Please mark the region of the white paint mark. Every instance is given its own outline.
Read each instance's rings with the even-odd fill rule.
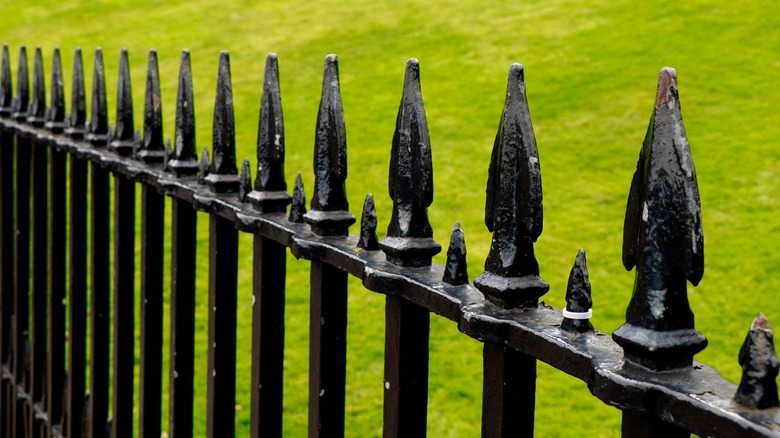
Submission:
[[[280,145],[280,134],[275,134],[275,146],[279,147]]]
[[[215,368],[212,372],[212,376],[215,377],[216,375],[216,370]]]
[[[537,164],[539,160],[538,159],[538,158],[534,156],[530,156],[528,160],[529,160],[529,163],[533,164]]]
[[[642,217],[643,221],[647,222],[648,220],[649,213],[648,210],[648,206],[646,202],[644,203],[643,204],[643,208]]]
[[[321,317],[321,325],[325,325],[325,318],[323,317]]]
[[[324,396],[325,391],[326,390],[322,389],[319,394],[320,397]]]
[[[253,293],[252,298],[252,307],[254,307],[256,302],[256,297]]]
[[[385,381],[385,389],[389,390],[390,388],[390,383],[389,381]]]

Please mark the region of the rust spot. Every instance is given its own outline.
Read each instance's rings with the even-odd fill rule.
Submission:
[[[758,315],[753,322],[750,330],[754,330],[760,328],[766,330],[772,330],[771,326],[769,322],[762,312],[758,314]]]
[[[676,71],[672,68],[668,67],[664,67],[659,73],[657,95],[656,108],[658,108],[666,101],[668,94],[669,88],[676,83]]]

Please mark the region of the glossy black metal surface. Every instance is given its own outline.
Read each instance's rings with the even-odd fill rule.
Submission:
[[[163,132],[162,113],[162,100],[160,90],[160,83],[156,49],[149,50],[146,82],[144,110],[143,139],[140,151],[136,154],[139,160],[149,163],[159,163],[163,162],[165,153]]]
[[[584,250],[580,249],[577,255],[573,266],[570,272],[566,293],[566,300],[567,304],[565,310],[574,314],[581,314],[576,318],[571,318],[564,316],[561,326],[561,330],[577,333],[593,332],[594,330],[589,318],[582,315],[592,311],[591,287],[586,262],[586,255]]]
[[[300,223],[304,223],[304,216],[307,212],[305,194],[302,179],[299,171],[296,176],[296,181],[294,187],[292,198],[290,211],[288,217],[288,222]]]
[[[203,180],[215,193],[230,193],[238,191],[239,177],[236,165],[235,136],[235,127],[232,92],[230,76],[230,64],[228,52],[224,51],[220,54],[218,73],[218,78],[213,123],[213,146],[212,160],[208,173]]]
[[[752,323],[749,331],[739,353],[738,359],[743,371],[741,381],[734,396],[735,401],[744,406],[755,409],[765,409],[780,406],[776,380],[780,366],[780,362],[774,348],[773,333],[770,323],[763,314],[759,314]]]
[[[195,124],[195,115],[190,54],[188,50],[183,50],[181,56],[176,104],[176,113],[174,143],[173,155],[165,167],[175,174],[181,176],[193,175],[198,173],[198,158],[196,145]]]
[[[133,153],[134,134],[135,134],[133,107],[131,84],[129,68],[129,57],[127,49],[123,48],[120,53],[119,74],[117,88],[117,106],[115,130],[108,146],[112,150],[121,155],[127,156]]]
[[[364,202],[361,219],[360,234],[356,248],[368,251],[375,251],[379,249],[378,239],[376,234],[376,230],[378,223],[376,211],[373,196],[370,192],[368,193]]]
[[[463,230],[459,221],[455,221],[447,253],[447,259],[444,268],[444,274],[441,280],[445,283],[453,285],[460,285],[469,283],[467,267],[465,238]]]

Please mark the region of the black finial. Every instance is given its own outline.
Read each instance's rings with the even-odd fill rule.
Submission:
[[[379,249],[378,238],[377,240],[376,230],[378,222],[373,196],[371,193],[368,193],[364,202],[361,220],[360,233],[359,239],[356,248],[368,251],[374,251]]]
[[[8,45],[3,43],[2,56],[2,68],[0,72],[0,116],[7,116],[11,114],[13,101],[12,88],[12,82],[10,64],[10,59]]]
[[[467,284],[469,280],[467,269],[465,237],[460,222],[456,221],[454,225],[447,254],[447,260],[445,265],[445,269],[442,281],[452,285],[458,285]]]
[[[780,406],[776,379],[780,365],[773,343],[773,332],[770,324],[763,314],[759,313],[752,323],[746,338],[740,350],[738,360],[742,368],[742,374],[741,381],[733,398],[740,404],[753,409],[763,409]]]
[[[633,294],[626,313],[626,323],[613,333],[613,339],[624,348],[624,354],[628,360],[654,370],[661,370],[691,366],[693,356],[707,346],[707,339],[694,328],[694,318],[688,302],[686,279],[696,286],[703,276],[703,240],[700,203],[696,176],[681,116],[675,69],[665,68],[660,71],[656,102],[631,185],[626,212],[623,248],[623,262],[628,271],[636,265],[636,277]]]
[[[76,48],[74,55],[73,73],[71,103],[71,111],[68,120],[68,127],[65,132],[71,137],[75,139],[81,139],[84,135],[86,120],[86,100],[82,53],[80,48]]]
[[[349,213],[345,189],[347,174],[346,137],[343,109],[341,100],[337,56],[331,54],[326,57],[322,85],[322,93],[317,120],[314,159],[315,185],[310,211],[304,216],[304,220],[309,224],[315,234],[326,236],[346,236],[350,225],[355,222],[354,216]]]
[[[162,161],[163,169],[164,171],[168,170],[169,163],[173,152],[171,146],[171,141],[170,137],[169,137],[166,142],[165,148],[163,152],[163,163]]]
[[[147,76],[145,93],[144,116],[143,139],[141,150],[138,153],[138,158],[147,163],[162,163],[165,155],[163,131],[162,105],[157,58],[157,53],[155,49],[150,49],[148,56]]]
[[[210,163],[209,159],[208,146],[204,146],[201,156],[201,159],[199,163],[199,172],[198,179],[200,184],[206,184],[205,179],[210,173]]]
[[[258,168],[253,191],[248,195],[255,208],[264,212],[284,212],[292,197],[286,192],[287,187],[284,177],[284,159],[285,155],[284,128],[279,83],[277,54],[271,52],[266,59],[264,82],[259,119],[257,149]]]
[[[304,223],[304,216],[307,212],[306,207],[306,199],[300,171],[296,176],[296,181],[294,187],[291,206],[288,218],[288,222],[300,223]]]
[[[106,93],[103,58],[101,48],[97,48],[95,54],[92,94],[91,116],[88,128],[87,140],[95,146],[101,147],[106,145],[108,138],[108,119]]]
[[[46,123],[46,127],[50,129],[55,133],[63,133],[65,126],[65,105],[63,77],[60,52],[59,48],[55,47],[53,55],[51,87],[50,107]]]
[[[133,142],[135,130],[134,123],[133,106],[131,84],[129,66],[128,52],[126,48],[122,48],[120,55],[119,73],[117,89],[117,107],[115,131],[108,147],[121,155],[125,156],[129,156],[133,154]]]
[[[387,255],[388,261],[401,266],[418,267],[430,266],[432,257],[441,251],[441,247],[433,238],[433,233],[427,215],[427,208],[433,201],[433,176],[430,143],[425,113],[423,105],[419,79],[419,64],[417,59],[409,59],[406,65],[403,93],[396,121],[396,127],[392,142],[389,176],[389,192],[393,202],[393,212],[386,236],[380,243],[380,247]]]
[[[37,127],[43,127],[46,120],[45,83],[42,54],[42,49],[36,46],[34,58],[33,84],[32,101],[29,107],[28,112],[27,122]]]
[[[505,104],[492,152],[486,194],[485,224],[493,233],[491,249],[485,263],[485,272],[476,279],[474,284],[490,301],[507,308],[536,306],[539,298],[549,290],[549,286],[539,275],[539,267],[534,254],[534,243],[542,233],[542,190],[539,157],[527,102],[523,65],[513,64],[509,71]]]
[[[245,158],[242,163],[242,167],[239,179],[239,200],[242,202],[247,202],[247,196],[252,190],[252,184],[250,164],[249,159]]]
[[[590,321],[592,314],[592,306],[591,287],[586,262],[586,255],[584,250],[580,249],[577,255],[573,266],[570,272],[566,294],[566,298],[567,304],[563,312],[564,317],[560,329],[570,332],[578,333],[593,332],[594,329]]]
[[[239,188],[239,177],[236,165],[235,150],[235,128],[231,82],[229,55],[227,51],[221,51],[219,60],[217,89],[215,102],[213,124],[213,144],[212,163],[205,181],[214,192],[219,193],[237,192]]]
[[[195,117],[190,54],[186,49],[182,51],[180,66],[176,113],[176,121],[174,142],[175,147],[167,167],[179,177],[193,175],[198,172],[198,158],[196,150]]]
[[[13,117],[19,121],[25,121],[28,115],[29,97],[29,75],[27,61],[27,52],[25,46],[20,46],[19,61],[17,76],[17,90],[16,97],[13,101],[12,109]]]

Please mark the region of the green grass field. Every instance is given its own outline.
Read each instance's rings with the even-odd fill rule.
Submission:
[[[392,207],[386,187],[390,148],[406,59],[418,57],[433,153],[435,200],[429,211],[436,239],[446,247],[453,222],[460,219],[465,231],[472,279],[480,273],[491,241],[483,220],[487,166],[503,103],[508,69],[514,61],[525,65],[529,105],[537,139],[543,175],[545,229],[535,248],[543,276],[552,286],[544,301],[561,309],[569,270],[579,248],[586,248],[593,288],[595,328],[609,334],[623,322],[634,279],[621,265],[622,227],[629,184],[651,112],[658,70],[667,65],[677,68],[683,114],[700,184],[707,268],[700,287],[688,289],[697,327],[711,343],[696,359],[714,366],[731,382],[740,379],[736,355],[751,321],[759,310],[780,325],[778,232],[780,228],[780,114],[775,107],[780,98],[780,28],[776,25],[780,7],[765,1],[726,2],[526,1],[492,3],[444,1],[217,2],[197,0],[173,4],[157,0],[5,2],[0,15],[0,38],[11,45],[14,72],[19,45],[43,46],[48,69],[55,44],[62,48],[69,97],[73,48],[82,46],[89,90],[94,47],[104,48],[111,119],[114,115],[119,49],[126,46],[130,52],[137,124],[140,128],[147,49],[158,49],[167,134],[172,133],[180,49],[190,48],[193,62],[199,148],[209,144],[219,50],[230,50],[239,156],[253,159],[264,62],[267,52],[278,52],[287,142],[287,179],[290,186],[301,169],[307,190],[312,190],[313,137],[325,55],[339,54],[350,168],[346,191],[356,215],[367,192],[375,194],[382,238]],[[428,430],[431,437],[471,437],[479,434],[481,411],[481,344],[459,334],[453,323],[432,317]],[[346,435],[356,437],[381,436],[384,298],[364,290],[357,279],[350,283]],[[540,363],[535,427],[539,436],[618,436],[621,414],[590,396],[585,384]],[[285,380],[285,436],[305,436],[307,418],[308,314],[308,264],[289,259]],[[251,307],[251,236],[244,236],[240,247],[237,435],[248,435]],[[198,435],[205,432],[207,218],[200,215],[198,317],[199,328],[195,409]]]

